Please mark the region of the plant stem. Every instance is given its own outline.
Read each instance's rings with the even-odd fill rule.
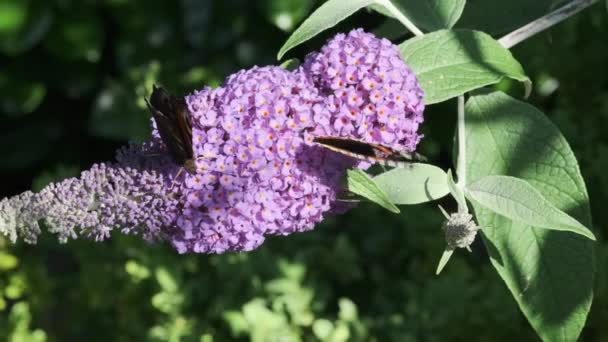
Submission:
[[[497,40],[506,48],[510,48],[538,33],[564,20],[573,15],[597,2],[597,0],[574,0],[558,9],[521,27],[510,33]]]
[[[457,181],[456,185],[462,190],[466,185],[466,154],[465,131],[465,111],[464,107],[465,103],[464,95],[458,96],[458,105],[457,128],[457,142],[458,146],[457,169]]]
[[[425,34],[418,28],[405,16],[402,13],[391,1],[387,0],[379,0],[379,3],[387,9],[394,17],[396,19],[400,22],[410,31],[417,36],[421,36]]]

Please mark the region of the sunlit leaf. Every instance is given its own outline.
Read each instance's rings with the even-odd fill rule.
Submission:
[[[441,198],[450,192],[446,180],[446,174],[442,169],[429,164],[415,163],[407,167],[395,168],[391,170],[374,177],[374,182],[385,192],[392,203],[399,204],[417,204],[432,201]]]
[[[405,60],[415,73],[425,93],[425,103],[430,104],[444,101],[475,89],[500,82],[503,78],[511,78],[524,83],[528,95],[531,84],[522,67],[509,51],[488,35],[482,32],[466,30],[441,30],[408,40],[400,45],[400,51]]]
[[[372,178],[363,171],[356,169],[347,171],[347,187],[348,191],[361,196],[377,204],[394,213],[400,213],[399,209],[393,204],[385,192],[376,184]]]
[[[291,35],[279,50],[277,57],[280,61],[284,54],[296,46],[312,38],[323,31],[334,26],[358,10],[374,2],[376,0],[352,0],[348,1],[338,0],[329,0],[324,3],[305,20]]]
[[[524,180],[518,178],[506,176],[486,176],[466,186],[466,194],[479,205],[496,213],[512,220],[536,227],[572,232],[586,237],[592,240],[597,240],[590,230],[575,219],[560,210],[544,198],[542,194]]]

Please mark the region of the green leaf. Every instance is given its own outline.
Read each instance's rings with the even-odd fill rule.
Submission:
[[[569,231],[587,237],[592,240],[597,240],[590,230],[575,219],[557,208],[543,197],[541,193],[524,180],[508,176],[486,176],[466,186],[466,193],[470,199],[475,201],[480,205],[512,220],[532,226],[563,231]]]
[[[338,316],[340,320],[347,322],[355,322],[358,317],[357,307],[355,303],[351,300],[347,298],[340,298],[338,302],[339,310]]]
[[[467,30],[443,30],[410,39],[400,45],[400,51],[405,60],[415,73],[425,93],[425,103],[430,104],[441,102],[478,88],[497,83],[507,77],[524,83],[528,95],[532,85],[522,67],[509,50],[501,46],[498,42],[488,35],[482,32]]]
[[[3,251],[0,251],[0,271],[4,272],[10,270],[14,268],[18,265],[18,258],[13,255],[7,253]]]
[[[291,58],[293,59],[289,59],[280,64],[280,68],[281,67],[289,71],[295,70],[300,64],[300,63],[299,59],[295,58]]]
[[[21,27],[25,25],[27,13],[27,5],[25,2],[17,0],[4,0],[0,5],[0,34],[3,34],[17,32]]]
[[[445,249],[441,257],[436,270],[436,275],[439,275],[444,268],[447,264],[454,252],[454,250],[452,249]]]
[[[450,192],[456,201],[457,201],[459,209],[459,212],[467,212],[468,214],[468,208],[464,194],[461,190],[456,184],[453,178],[451,170],[448,170],[447,177],[447,184]]]
[[[374,2],[374,0],[351,0],[347,1],[341,0],[329,0],[324,3],[305,20],[292,34],[280,49],[277,56],[278,61],[282,58],[286,52],[306,41],[312,38],[321,32],[336,25],[341,21],[348,17],[358,10]]]
[[[594,272],[594,243],[580,235],[534,227],[504,217],[473,203],[479,225],[483,227],[483,237],[493,265],[512,293],[520,308],[534,329],[544,340],[557,341],[576,341],[583,327],[593,298]],[[568,144],[555,125],[535,108],[499,92],[479,92],[468,100],[466,107],[467,128],[466,132],[467,178],[471,184],[489,175],[507,175],[524,179],[554,206],[570,215],[586,226],[591,226],[588,195],[575,158]]]
[[[412,167],[396,168],[374,177],[374,181],[387,195],[391,203],[400,204],[417,204],[432,201],[443,197],[450,192],[446,180],[446,174],[442,169],[429,164],[415,163],[410,166]]]
[[[173,293],[178,291],[179,286],[174,276],[164,267],[157,268],[155,273],[156,279],[158,283],[164,291]]]
[[[348,191],[361,196],[377,204],[394,213],[399,213],[400,211],[391,201],[387,195],[366,173],[358,169],[347,171],[347,187]]]
[[[313,323],[312,330],[315,336],[319,339],[323,341],[326,341],[331,335],[334,329],[334,326],[332,322],[326,319],[318,319]]]
[[[453,27],[462,14],[467,0],[390,0],[402,14],[407,17],[417,26],[427,31],[432,31],[449,28]],[[373,9],[389,17],[394,17],[394,14],[382,7],[378,6],[372,6]]]

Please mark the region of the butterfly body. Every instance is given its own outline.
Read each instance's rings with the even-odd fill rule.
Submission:
[[[192,125],[189,112],[184,98],[176,97],[168,93],[164,88],[154,86],[150,99],[146,101],[154,119],[159,133],[162,140],[166,146],[170,155],[175,162],[186,169],[189,173],[194,174],[196,169],[193,157],[192,136]]]
[[[385,145],[369,143],[355,139],[340,137],[321,136],[313,138],[313,142],[329,150],[361,160],[390,167],[406,167],[411,166],[412,162],[424,160],[424,157],[416,153],[412,153],[404,151],[398,151]]]

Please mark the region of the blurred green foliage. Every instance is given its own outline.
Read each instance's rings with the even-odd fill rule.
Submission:
[[[231,340],[278,341],[316,340],[327,341],[482,341],[533,340],[537,339],[488,261],[482,244],[475,244],[473,253],[457,253],[440,277],[433,275],[444,244],[440,228],[441,215],[433,205],[405,207],[399,216],[368,204],[343,216],[329,219],[311,232],[287,237],[273,237],[253,253],[216,256],[178,255],[167,245],[150,245],[135,238],[116,234],[108,242],[74,241],[62,246],[52,236],[44,235],[38,245],[10,244],[0,238],[0,341],[133,341],[220,341]],[[181,93],[206,85],[217,86],[229,74],[241,68],[275,63],[274,56],[288,34],[319,2],[310,0],[138,1],[116,0],[3,0],[0,4],[0,164],[2,179],[1,198],[74,175],[96,161],[111,160],[114,150],[128,141],[142,141],[149,135],[149,115],[142,100],[155,81]],[[589,190],[600,247],[596,297],[583,341],[602,341],[608,337],[608,292],[604,268],[608,246],[601,238],[608,216],[602,205],[608,200],[608,79],[608,21],[605,10],[598,5],[563,24],[516,47],[513,51],[537,86],[531,102],[540,107],[561,128],[578,156]],[[455,112],[455,102],[430,107],[426,115],[423,152],[437,165],[449,167]],[[360,25],[371,31],[383,24],[380,15],[363,12],[339,25],[334,32]],[[474,27],[478,1],[469,1],[461,26]],[[323,44],[320,38],[290,53],[290,57],[304,58],[305,53]],[[384,33],[397,38],[393,25],[383,25]]]

